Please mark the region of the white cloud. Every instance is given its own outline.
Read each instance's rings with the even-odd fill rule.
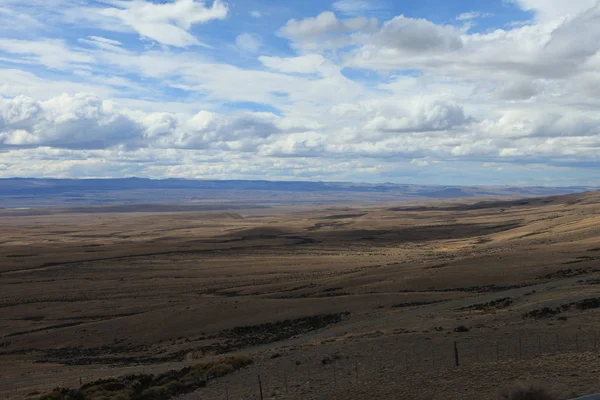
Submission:
[[[469,21],[475,19],[491,17],[493,14],[489,13],[485,13],[476,11],[471,11],[473,12],[468,12],[460,14],[455,18],[459,21]]]
[[[58,69],[65,69],[77,66],[81,67],[94,61],[93,57],[85,53],[71,50],[63,40],[53,39],[46,39],[37,41],[33,41],[12,39],[0,39],[0,51],[19,56],[21,58],[14,58],[14,62],[36,63],[41,64],[49,68]]]
[[[417,159],[413,159],[412,161],[411,159],[411,164],[415,165],[419,167],[426,167],[430,164],[429,163],[427,160]]]
[[[245,32],[237,36],[235,42],[238,49],[243,52],[252,53],[256,53],[259,51],[263,44],[261,37],[259,35]]]
[[[308,18],[300,20],[293,19],[289,20],[279,33],[293,42],[295,46],[306,50],[315,51],[325,49],[332,49],[347,46],[351,44],[360,43],[361,39],[361,34],[372,32],[378,28],[379,22],[376,18],[359,17],[339,20],[333,12],[326,11],[312,18]]]
[[[172,2],[160,4],[148,2],[144,0],[132,0],[130,1],[117,1],[113,3],[116,7],[96,9],[98,14],[118,20],[122,24],[134,30],[142,37],[151,39],[165,45],[180,47],[185,47],[202,44],[189,31],[193,25],[206,23],[213,20],[221,20],[227,18],[229,11],[227,5],[219,0],[215,0],[209,8],[203,1],[187,0],[179,0]]]
[[[239,20],[227,21],[227,36],[202,35],[195,25],[226,17],[228,13],[210,16],[210,11],[225,4],[183,0],[177,2],[117,1],[83,9],[79,1],[55,0],[69,34],[58,29],[43,31],[36,40],[29,40],[22,34],[0,38],[0,60],[11,68],[0,71],[0,147],[3,151],[0,175],[109,176],[126,175],[204,177],[343,179],[390,180],[421,177],[446,177],[452,167],[471,177],[483,163],[504,166],[504,171],[514,171],[526,164],[537,165],[538,174],[569,164],[576,172],[596,163],[600,154],[600,118],[596,115],[600,104],[600,8],[587,9],[586,2],[574,0],[570,16],[557,4],[523,0],[520,5],[532,8],[537,15],[529,24],[475,33],[463,28],[400,15],[385,21],[354,14],[363,1],[336,1],[338,15],[329,11],[304,19],[290,19],[277,33],[296,53],[278,52],[267,33],[256,34],[250,28],[257,21],[238,25]],[[131,31],[173,47],[131,43]],[[211,51],[184,48],[208,38]],[[15,0],[1,0],[3,8],[22,11]],[[458,18],[463,21],[484,16],[473,11]],[[47,10],[39,20],[59,18]],[[275,110],[271,112],[242,111],[236,108]],[[236,48],[245,55],[228,60]]]
[[[258,58],[265,66],[271,69],[285,73],[300,74],[318,74],[322,76],[335,76],[340,74],[340,68],[321,55],[317,54],[309,54],[303,56],[283,58],[279,57],[262,56]]]
[[[67,149],[107,149],[116,147],[133,148],[148,147],[201,149],[208,148],[243,151],[255,150],[260,141],[280,132],[292,132],[295,128],[290,128],[290,124],[283,123],[281,118],[269,113],[241,113],[225,115],[207,111],[201,111],[193,115],[166,113],[149,113],[137,110],[129,110],[95,96],[81,93],[73,95],[63,95],[44,101],[22,96],[11,99],[0,98],[0,147],[20,147],[43,146]]]
[[[115,52],[126,52],[121,42],[114,40],[96,36],[90,36],[87,38],[80,38],[78,41],[85,44],[104,50]]]
[[[6,7],[2,7],[2,3],[0,3],[0,31],[4,30],[13,32],[15,31],[37,29],[41,28],[43,25],[37,18],[27,13],[18,10],[14,10]]]
[[[13,146],[49,146],[61,148],[105,148],[120,144],[133,144],[139,140],[141,130],[134,120],[114,110],[112,102],[102,100],[94,96],[82,94],[72,96],[65,95],[42,102],[22,96],[0,102],[1,117],[0,124],[0,145]]]
[[[15,69],[2,69],[0,72],[3,78],[0,82],[0,96],[11,98],[22,95],[39,99],[47,99],[53,97],[59,96],[64,93],[70,94],[83,93],[94,93],[98,96],[106,98],[118,95],[115,89],[105,85],[99,84],[75,82],[67,80],[54,80],[42,79],[31,73]]]
[[[389,104],[376,104],[376,114],[365,124],[365,129],[378,132],[427,132],[448,130],[463,125],[470,123],[471,119],[465,116],[463,108],[460,105],[441,102],[426,102],[421,104],[413,103],[410,108],[405,109]]]
[[[539,19],[544,20],[561,19],[569,15],[575,15],[588,10],[597,5],[598,0],[516,0],[512,0],[525,10],[533,11]]]
[[[263,13],[259,11],[255,10],[251,11],[250,12],[250,16],[254,18],[261,18],[263,15]]]
[[[374,44],[397,50],[410,52],[449,51],[459,50],[463,44],[460,35],[460,31],[456,28],[452,26],[441,26],[424,19],[419,19],[407,18],[403,16],[398,16],[391,20],[384,23],[381,29],[373,38]]]

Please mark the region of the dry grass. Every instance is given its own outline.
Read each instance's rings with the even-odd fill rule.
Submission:
[[[537,309],[552,308],[600,297],[600,285],[594,284],[600,265],[600,194],[585,195],[480,206],[430,207],[416,210],[381,207],[287,210],[236,211],[235,215],[226,213],[72,214],[12,217],[0,215],[0,225],[6,228],[0,239],[0,392],[10,390],[17,381],[24,391],[47,387],[57,380],[77,380],[80,376],[103,377],[150,368],[157,372],[186,366],[193,359],[209,357],[223,349],[242,349],[261,355],[268,350],[314,344],[314,359],[321,360],[327,343],[334,343],[340,349],[381,345],[371,337],[374,331],[381,340],[401,338],[403,344],[470,338],[486,342],[504,335],[513,338],[539,332],[553,336],[555,332],[600,331],[598,310],[572,307],[560,313],[561,318],[523,319],[523,315]],[[284,335],[258,332],[242,343],[228,334],[246,327],[286,327],[285,321],[296,321],[349,312],[350,317],[329,324],[289,332]],[[453,332],[456,327],[465,325],[470,332]]]

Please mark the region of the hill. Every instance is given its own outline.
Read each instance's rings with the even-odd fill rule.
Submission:
[[[295,399],[403,398],[420,399],[439,398],[496,398],[497,391],[524,377],[541,382],[561,398],[600,391],[595,367],[600,329],[600,192],[588,193],[505,201],[427,201],[412,205],[362,205],[334,207],[240,209],[233,213],[218,211],[67,213],[25,216],[0,215],[0,223],[5,228],[0,239],[0,391],[11,395],[50,390],[57,385],[73,387],[100,378],[162,372],[241,353],[252,359],[253,364],[217,380],[191,395],[211,398],[258,398],[257,374],[270,398]]]
[[[176,179],[156,180],[136,178],[116,179],[36,179],[15,178],[11,179],[0,179],[0,207],[11,208],[36,207],[68,207],[149,203],[154,204],[196,204],[245,205],[316,204],[393,202],[429,199],[442,199],[488,197],[519,197],[542,196],[575,193],[591,190],[595,188],[577,186],[569,187],[529,187],[525,188],[509,187],[475,186],[470,187],[385,184],[369,184],[330,182],[292,182],[233,180],[192,180]]]

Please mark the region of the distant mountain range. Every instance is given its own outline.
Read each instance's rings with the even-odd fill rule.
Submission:
[[[197,180],[175,179],[156,180],[140,178],[110,179],[46,179],[13,178],[0,180],[0,206],[5,208],[26,207],[80,206],[126,204],[237,204],[252,205],[297,204],[399,201],[426,199],[446,199],[476,197],[532,197],[565,194],[597,190],[595,187],[575,186],[571,187],[506,187],[484,186],[435,186],[385,183],[375,184],[332,182],[307,182],[240,180]]]

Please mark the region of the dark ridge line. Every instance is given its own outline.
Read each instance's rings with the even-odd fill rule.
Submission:
[[[259,249],[274,248],[281,245],[260,245],[258,246],[246,246],[232,247],[224,249],[209,249],[187,250],[181,250],[161,252],[157,252],[119,256],[83,260],[59,262],[52,262],[41,264],[40,266],[31,268],[7,270],[0,272],[0,275],[5,274],[15,274],[21,272],[33,271],[45,268],[50,268],[67,266],[75,264],[116,260],[122,259],[124,260],[133,258],[159,256],[164,255],[192,254],[213,253],[228,251],[233,251],[251,249]],[[314,239],[298,237],[294,236],[295,237],[281,237],[281,239],[291,239],[300,240],[296,243],[288,244],[290,245],[300,245],[319,242]],[[209,242],[208,244],[215,244]]]

